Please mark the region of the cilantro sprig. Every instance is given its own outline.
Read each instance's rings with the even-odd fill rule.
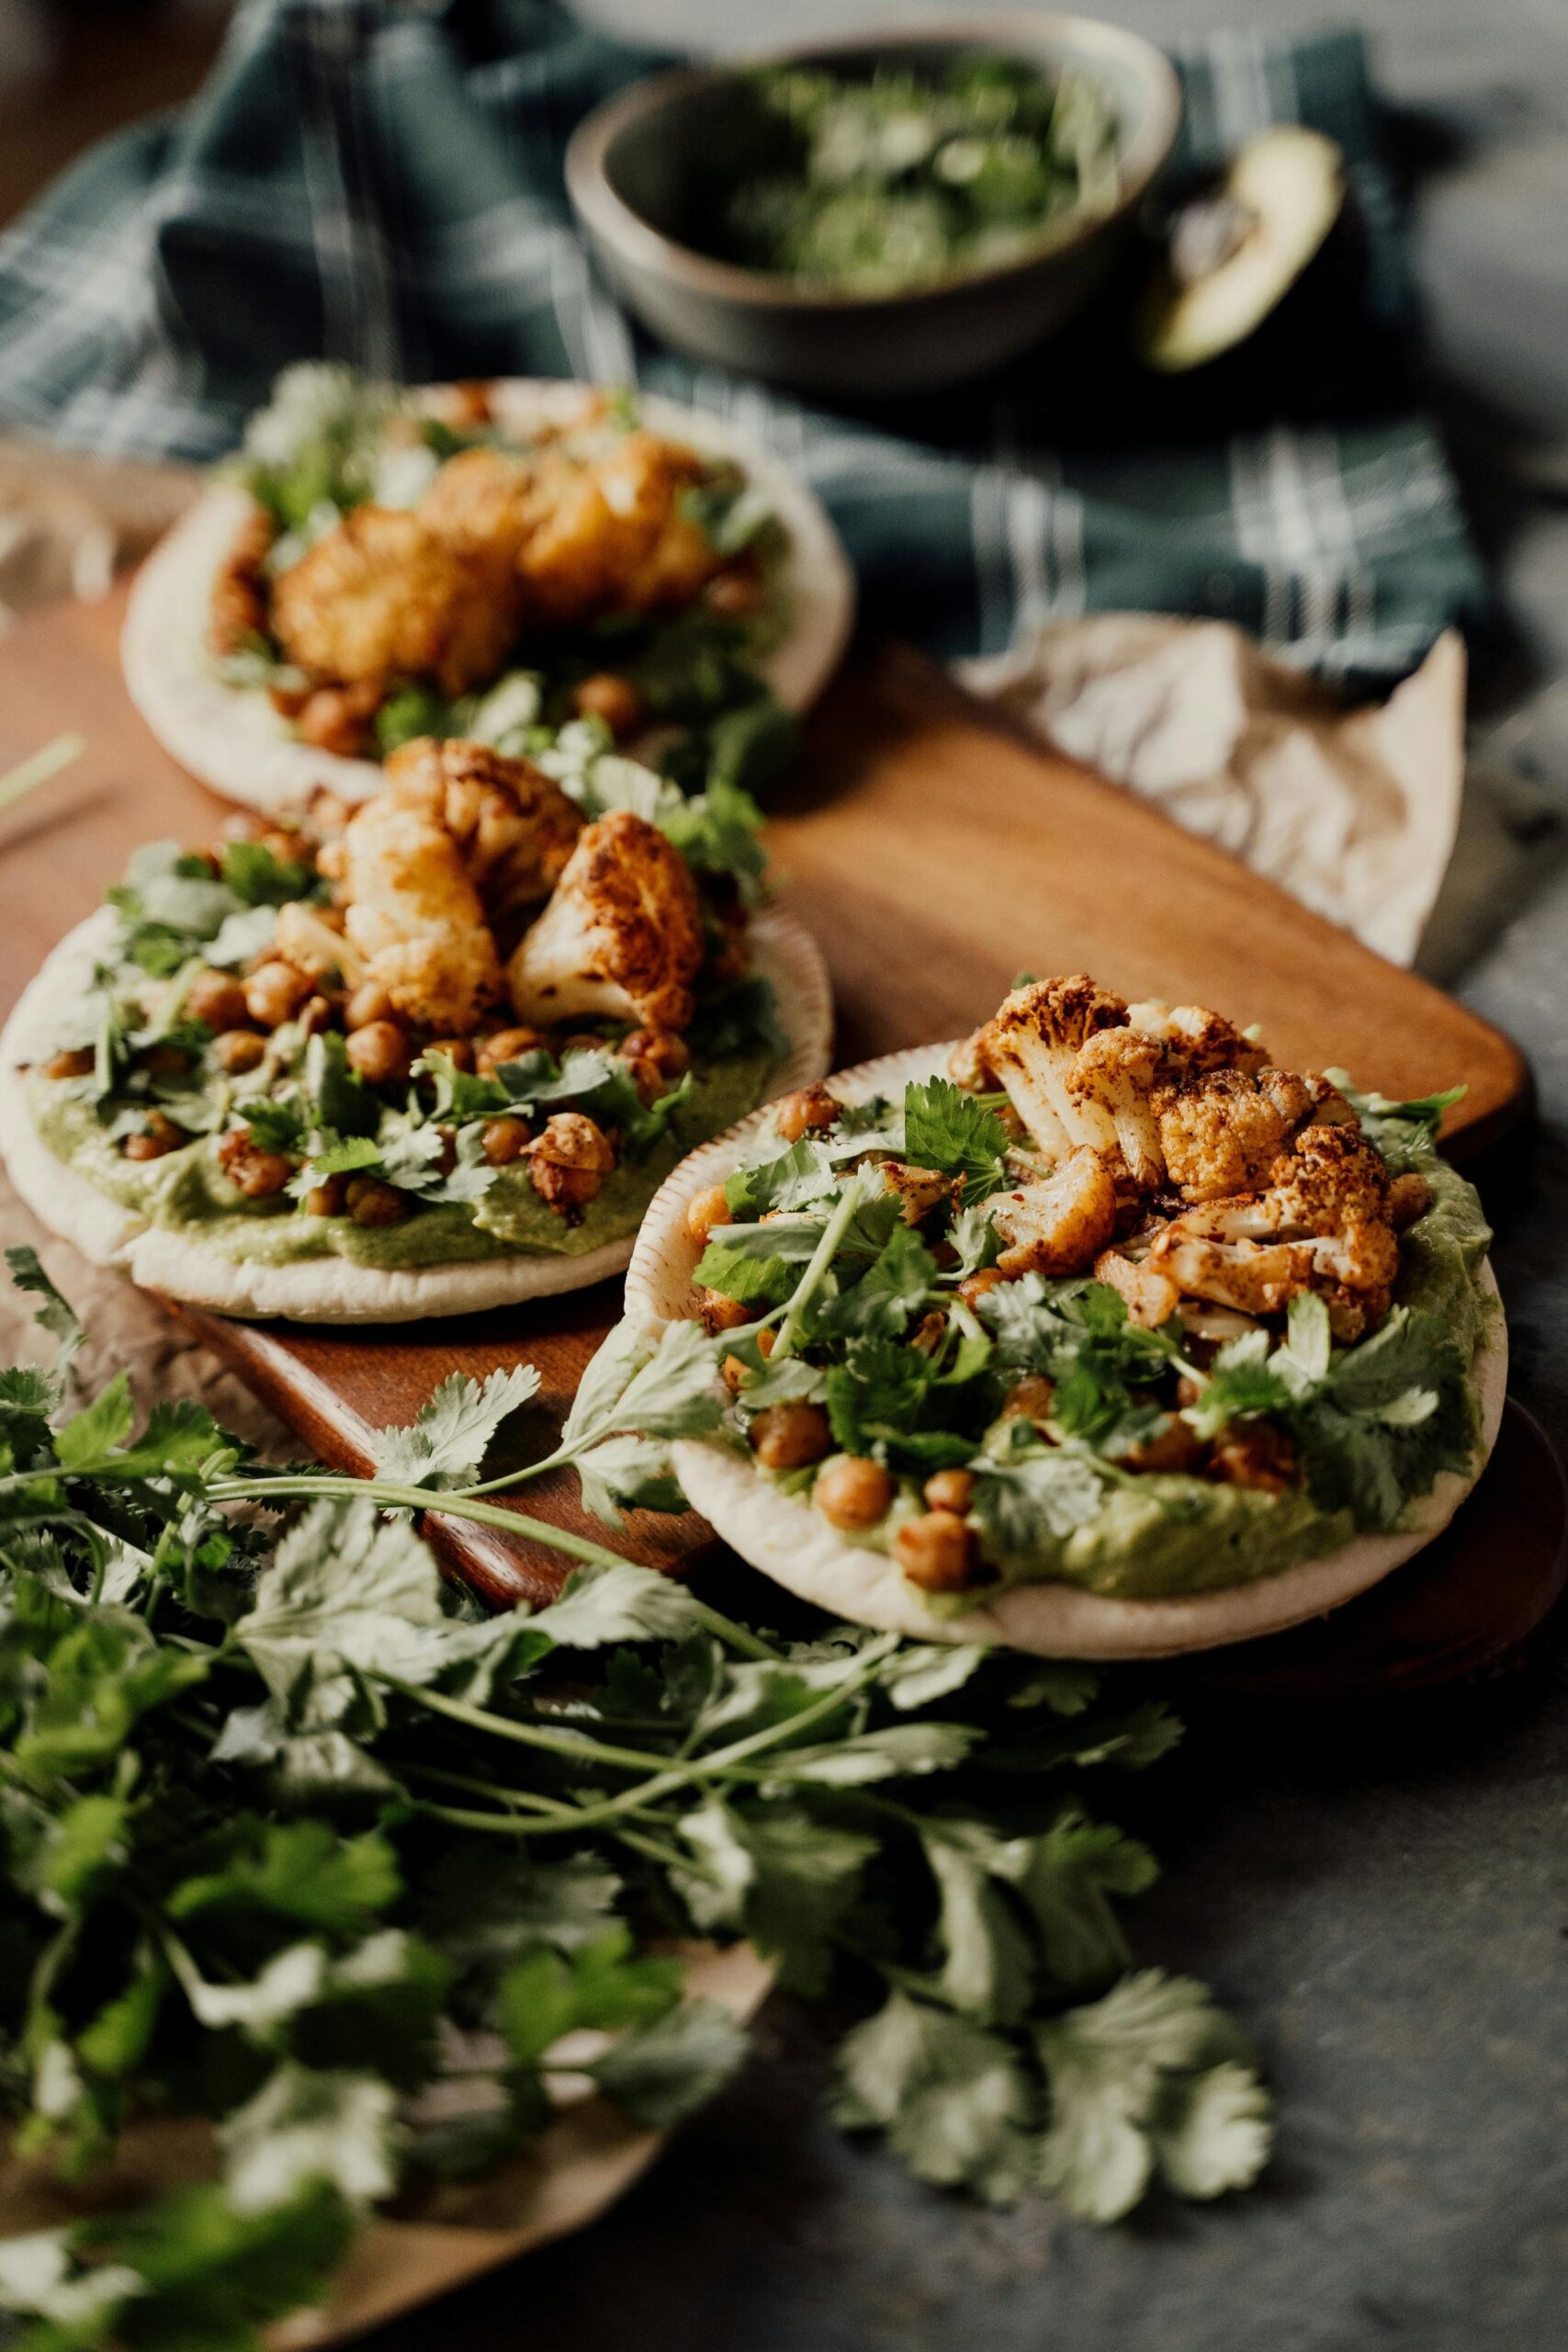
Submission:
[[[1093,1783],[1156,1758],[1177,1731],[1158,1708],[1125,1709],[1087,1673],[821,1623],[788,1638],[570,1531],[499,1509],[496,1491],[568,1460],[628,1502],[646,1495],[664,1442],[710,1429],[724,1405],[716,1343],[692,1327],[624,1328],[588,1370],[558,1444],[522,1471],[486,1473],[498,1440],[537,1393],[530,1369],[443,1383],[412,1428],[380,1431],[370,1479],[259,1464],[197,1405],[158,1408],[140,1429],[125,1378],[84,1402],[69,1395],[70,1309],[31,1257],[16,1264],[61,1352],[52,1370],[0,1373],[0,1796],[8,1962],[0,2037],[18,2144],[84,2178],[147,2104],[209,2121],[217,2177],[144,2206],[0,2245],[0,2305],[28,2318],[30,2352],[133,2342],[147,2352],[243,2352],[265,2324],[314,2299],[367,2211],[436,2174],[481,2169],[526,2143],[569,2069],[638,2120],[663,2129],[707,2098],[744,2058],[745,2037],[727,2013],[687,1994],[667,1928],[752,1939],[793,1991],[859,2012],[838,2061],[841,2120],[880,2132],[919,2176],[997,2199],[1040,2182],[1097,2219],[1126,2211],[1156,2173],[1184,2195],[1212,2196],[1253,2177],[1268,2152],[1264,2094],[1201,1987],[1132,1969],[1119,1907],[1154,1875],[1146,1850],[1095,1815]],[[533,1615],[482,1618],[444,1584],[412,1518],[429,1506],[549,1544],[577,1564],[558,1600]]]

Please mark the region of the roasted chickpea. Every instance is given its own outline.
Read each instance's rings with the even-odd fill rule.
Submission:
[[[306,1193],[304,1200],[304,1211],[311,1216],[335,1216],[344,1214],[347,1206],[347,1176],[333,1172]]]
[[[703,1190],[689,1202],[685,1213],[686,1230],[691,1238],[705,1248],[714,1229],[735,1222],[723,1184],[715,1184]]]
[[[825,1085],[817,1083],[784,1097],[776,1108],[775,1124],[780,1137],[787,1143],[795,1143],[809,1131],[830,1128],[839,1117],[842,1105]]]
[[[1170,1415],[1145,1438],[1124,1448],[1112,1458],[1122,1467],[1134,1472],[1179,1474],[1193,1472],[1202,1460],[1204,1448],[1190,1426],[1178,1415]]]
[[[552,1114],[540,1135],[527,1147],[533,1187],[550,1207],[564,1215],[581,1207],[595,1197],[615,1164],[615,1149],[604,1133],[586,1114],[568,1112]]]
[[[235,977],[211,968],[199,974],[192,982],[185,996],[185,1011],[216,1033],[243,1028],[252,1019],[244,988]]]
[[[141,1056],[142,1067],[154,1077],[173,1079],[187,1075],[193,1064],[193,1057],[186,1048],[167,1042],[152,1045]]]
[[[1055,1390],[1054,1384],[1047,1376],[1037,1374],[1023,1374],[1010,1389],[1002,1408],[1002,1419],[1022,1418],[1037,1422],[1048,1419],[1053,1409]]]
[[[760,571],[754,564],[748,561],[719,572],[708,582],[705,592],[705,599],[710,610],[721,618],[737,619],[750,617],[758,611],[763,599],[764,586]]]
[[[1266,1421],[1253,1421],[1230,1428],[1216,1443],[1205,1475],[1215,1480],[1280,1495],[1298,1484],[1298,1458],[1294,1442],[1286,1431]]]
[[[577,1052],[604,1053],[606,1049],[606,1040],[597,1033],[578,1032],[565,1035],[558,1041],[555,1049],[558,1058],[564,1058],[569,1053]]]
[[[752,1309],[717,1291],[698,1288],[697,1295],[703,1324],[710,1334],[742,1328],[752,1319]]]
[[[935,1355],[942,1346],[947,1331],[947,1317],[940,1308],[925,1315],[912,1334],[910,1343],[927,1355]]]
[[[409,1213],[408,1196],[378,1179],[364,1175],[355,1175],[350,1179],[345,1194],[348,1214],[356,1225],[368,1227],[392,1225],[403,1221]]]
[[[997,1268],[993,1267],[978,1272],[967,1277],[957,1285],[957,1296],[971,1307],[1001,1283],[1004,1279]]]
[[[401,1083],[409,1075],[412,1058],[411,1044],[407,1032],[392,1020],[378,1020],[350,1033],[346,1046],[347,1059],[354,1070],[369,1083],[382,1086]]]
[[[216,1038],[211,1049],[213,1058],[220,1069],[230,1075],[243,1074],[255,1069],[265,1057],[266,1042],[255,1030],[235,1028],[224,1032]]]
[[[429,1053],[441,1055],[450,1059],[457,1069],[466,1072],[473,1072],[475,1066],[474,1046],[468,1037],[443,1037],[432,1040],[425,1049]]]
[[[187,1145],[193,1139],[186,1132],[159,1111],[149,1112],[144,1131],[126,1137],[122,1145],[123,1156],[134,1161],[148,1161],[163,1157]]]
[[[894,1481],[886,1470],[872,1459],[846,1455],[828,1464],[819,1475],[813,1488],[813,1500],[831,1524],[844,1531],[858,1531],[874,1526],[883,1520],[894,1498]]]
[[[771,1470],[789,1470],[806,1466],[822,1459],[829,1452],[833,1439],[826,1411],[819,1406],[798,1398],[765,1408],[755,1415],[749,1430],[749,1441],[761,1465]]]
[[[60,1080],[85,1075],[94,1070],[96,1056],[92,1046],[59,1051],[44,1064],[44,1075],[50,1079]]]
[[[643,1028],[633,1032],[616,1047],[616,1055],[631,1062],[649,1062],[668,1085],[675,1083],[690,1069],[691,1054],[683,1039],[677,1033]]]
[[[302,741],[343,757],[364,757],[373,747],[373,732],[369,722],[379,697],[380,687],[373,688],[377,700],[368,700],[365,687],[321,686],[310,693],[298,712],[295,725]]]
[[[269,959],[252,972],[243,983],[244,1001],[250,1019],[269,1031],[292,1019],[314,990],[310,978],[281,959]]]
[[[894,1555],[906,1579],[927,1592],[962,1591],[974,1582],[979,1561],[976,1536],[961,1517],[941,1509],[907,1521],[894,1533]]]
[[[384,986],[378,981],[364,981],[349,994],[344,1006],[344,1026],[351,1033],[378,1022],[385,1022],[393,1012],[392,1000]]]
[[[1425,1215],[1431,1205],[1433,1198],[1431,1187],[1426,1177],[1417,1171],[1408,1171],[1394,1178],[1389,1187],[1389,1220],[1395,1231],[1403,1230]]]
[[[297,677],[288,681],[274,679],[267,686],[268,698],[274,708],[287,719],[296,719],[311,697],[313,690],[308,680]]]
[[[972,1473],[959,1468],[950,1468],[936,1472],[925,1481],[921,1493],[930,1510],[963,1517],[968,1512],[972,1503],[976,1481]]]
[[[632,734],[641,723],[645,713],[642,697],[631,681],[617,673],[608,672],[593,673],[581,682],[572,694],[573,706],[579,715],[603,719],[617,741]]]
[[[287,1156],[263,1148],[254,1140],[247,1125],[232,1128],[219,1138],[216,1158],[229,1181],[247,1198],[259,1199],[276,1196],[286,1188],[295,1165]]]
[[[512,1164],[521,1158],[533,1139],[532,1126],[525,1118],[513,1114],[504,1114],[485,1122],[481,1136],[481,1149],[484,1159],[490,1166],[500,1167]]]
[[[507,1064],[520,1060],[544,1045],[545,1041],[539,1031],[526,1027],[513,1027],[494,1032],[476,1040],[476,1058],[480,1073],[489,1074]]]

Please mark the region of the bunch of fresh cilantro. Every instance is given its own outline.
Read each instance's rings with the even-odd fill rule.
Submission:
[[[721,1408],[714,1344],[691,1327],[622,1332],[589,1371],[558,1444],[520,1474],[482,1476],[496,1431],[534,1396],[531,1370],[444,1383],[412,1427],[382,1431],[372,1480],[260,1465],[197,1405],[158,1405],[140,1429],[124,1375],[85,1404],[70,1395],[75,1319],[28,1250],[11,1261],[60,1346],[52,1369],[0,1372],[0,2075],[20,2151],[80,2180],[149,2118],[198,2118],[211,2133],[210,2177],[141,2209],[0,2244],[0,2305],[28,2317],[27,2352],[77,2352],[107,2342],[149,2352],[241,2352],[269,2319],[314,2299],[364,2214],[396,2190],[490,2166],[540,2129],[566,2064],[638,2121],[666,2127],[704,2102],[744,2058],[745,2037],[727,2011],[685,1994],[675,1937],[750,1938],[795,1995],[852,2002],[860,2017],[839,2050],[837,2112],[848,2127],[879,2131],[920,2177],[1006,2199],[1033,2184],[1099,2221],[1125,2213],[1155,2178],[1205,2198],[1252,2180],[1268,2153],[1267,2101],[1234,2030],[1199,1984],[1132,1968],[1118,1906],[1154,1877],[1152,1856],[1096,1813],[1098,1785],[1161,1757],[1179,1731],[1159,1705],[1125,1703],[1087,1671],[826,1624],[787,1640],[586,1539],[498,1508],[493,1490],[570,1460],[599,1511],[670,1499],[667,1441],[712,1429]],[[558,1600],[535,1616],[479,1617],[443,1583],[412,1519],[438,1492],[443,1511],[536,1534],[578,1562]]]

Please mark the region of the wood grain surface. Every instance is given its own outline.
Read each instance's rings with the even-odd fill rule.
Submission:
[[[1529,1070],[1509,1039],[1424,981],[1393,967],[1132,797],[1009,729],[917,653],[884,646],[858,653],[811,721],[800,780],[775,814],[770,842],[788,901],[818,935],[835,981],[840,1064],[966,1030],[989,1012],[1016,973],[1085,969],[1124,993],[1210,1003],[1240,1020],[1257,1020],[1278,1058],[1300,1067],[1338,1064],[1393,1095],[1464,1082],[1467,1095],[1451,1118],[1450,1148],[1460,1156],[1503,1134],[1529,1102]],[[58,936],[90,911],[139,842],[172,834],[196,845],[214,835],[225,808],[159,749],[127,702],[117,663],[124,589],[97,605],[63,605],[22,626],[0,646],[0,760],[17,759],[68,728],[86,738],[82,761],[0,820],[0,1006],[7,1007]],[[542,1452],[587,1359],[619,1311],[618,1283],[470,1320],[360,1332],[186,1317],[329,1463],[360,1473],[373,1429],[410,1419],[446,1373],[536,1362],[543,1390],[522,1442]],[[495,1602],[546,1597],[565,1571],[557,1554],[433,1517],[430,1532],[447,1563]],[[638,1519],[626,1532],[642,1557],[673,1561],[705,1537],[700,1521]],[[570,1477],[531,1488],[517,1507],[586,1530]]]

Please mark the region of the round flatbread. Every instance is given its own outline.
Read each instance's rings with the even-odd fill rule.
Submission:
[[[213,582],[253,503],[239,485],[217,482],[203,493],[141,565],[132,590],[121,639],[122,666],[130,697],[161,744],[197,778],[231,799],[276,814],[322,786],[351,804],[378,791],[382,771],[378,762],[344,758],[298,741],[262,689],[228,686],[214,670],[206,644]],[[788,616],[786,631],[756,669],[781,703],[802,711],[817,698],[842,655],[854,617],[854,578],[841,542],[820,503],[751,436],[719,418],[654,395],[638,395],[638,412],[651,429],[708,455],[733,459],[763,492],[787,536],[781,577]],[[491,389],[497,419],[523,435],[570,416],[591,388],[571,382],[506,379]]]
[[[1468,1475],[1443,1474],[1412,1510],[1412,1525],[1393,1534],[1359,1536],[1336,1552],[1242,1585],[1176,1599],[1116,1600],[1060,1581],[1011,1585],[993,1601],[954,1616],[931,1610],[886,1554],[845,1540],[805,1498],[782,1493],[743,1456],[720,1444],[683,1439],[671,1449],[676,1475],[692,1506],[741,1557],[798,1596],[842,1618],[939,1642],[999,1644],[1040,1656],[1100,1661],[1160,1657],[1249,1640],[1319,1617],[1370,1588],[1427,1544],[1450,1521],[1476,1482],[1495,1442],[1506,1386],[1507,1340],[1502,1314],[1491,1315],[1472,1374],[1483,1433],[1477,1465]],[[744,1160],[763,1122],[760,1111],[684,1159],[655,1197],[637,1237],[626,1285],[626,1314],[661,1323],[696,1314],[691,1277],[700,1250],[684,1226],[687,1204]],[[952,1044],[893,1055],[833,1076],[834,1091],[848,1102],[900,1093],[907,1083],[946,1072]],[[1489,1262],[1482,1276],[1489,1298],[1498,1297]]]
[[[48,1147],[33,1119],[24,1069],[51,1048],[70,1009],[91,988],[93,972],[113,933],[114,914],[104,908],[57,945],[18,1002],[0,1038],[0,1146],[15,1188],[42,1225],[75,1245],[92,1263],[122,1268],[138,1284],[179,1301],[243,1317],[280,1317],[321,1323],[392,1322],[477,1312],[586,1286],[622,1271],[635,1246],[630,1235],[577,1257],[539,1253],[399,1270],[363,1266],[333,1255],[276,1265],[233,1257],[179,1228],[153,1227],[142,1214],[114,1201]],[[787,1091],[820,1077],[829,1064],[832,1019],[831,991],[820,952],[810,933],[784,910],[773,906],[753,916],[748,932],[757,971],[770,981],[791,1050],[772,1079],[776,1091]]]

